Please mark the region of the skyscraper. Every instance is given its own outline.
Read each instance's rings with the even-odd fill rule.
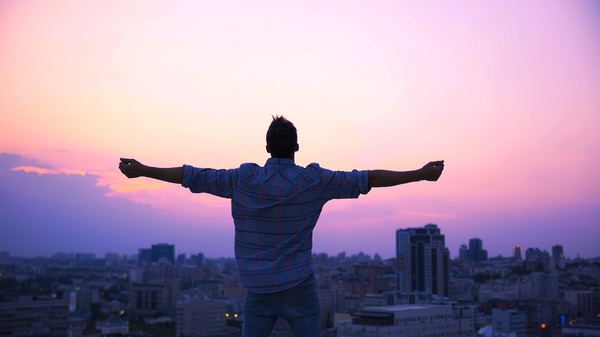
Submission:
[[[564,256],[563,251],[563,247],[564,246],[556,244],[558,245],[552,246],[552,257],[554,257],[556,261],[557,260],[562,256]]]
[[[514,246],[513,249],[513,256],[514,260],[522,260],[521,246]]]
[[[149,265],[152,261],[152,250],[150,249],[144,249],[140,248],[139,250],[138,248],[137,266]]]
[[[165,258],[173,265],[175,265],[175,254],[174,245],[164,244],[155,244],[157,245],[152,245],[151,252],[152,258],[152,262],[156,262],[161,258]]]
[[[427,292],[441,296],[448,296],[449,269],[448,271],[449,250],[445,246],[445,236],[440,234],[440,229],[435,224],[429,224],[421,228],[414,228],[400,229],[396,231],[397,261],[397,290],[404,292]]]
[[[459,250],[459,260],[464,261],[470,260],[469,259],[469,252],[468,247],[464,244],[462,244]]]
[[[469,260],[474,262],[485,261],[487,260],[487,251],[482,248],[482,240],[478,238],[472,238],[469,242]]]
[[[563,247],[564,246],[556,244],[558,245],[552,246],[552,256],[554,259],[556,268],[564,269],[565,259],[564,253],[563,251]]]

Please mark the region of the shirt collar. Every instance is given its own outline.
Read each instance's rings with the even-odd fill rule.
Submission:
[[[288,165],[294,165],[294,161],[290,159],[284,158],[273,158],[273,157],[268,159],[265,165],[271,164]]]

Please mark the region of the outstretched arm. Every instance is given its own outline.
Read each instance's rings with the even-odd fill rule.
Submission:
[[[373,170],[369,171],[369,187],[384,187],[393,186],[401,184],[423,180],[432,181],[437,181],[442,173],[444,166],[443,161],[435,161],[427,164],[419,170],[401,172],[384,170]]]
[[[183,180],[183,167],[165,168],[158,168],[146,166],[134,159],[120,158],[121,162],[119,164],[119,168],[123,174],[129,178],[136,178],[142,176],[173,183],[181,184]]]

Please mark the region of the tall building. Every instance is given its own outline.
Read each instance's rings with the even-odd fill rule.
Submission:
[[[152,262],[156,262],[161,258],[165,258],[173,265],[175,265],[175,252],[174,245],[164,244],[157,244],[152,246],[151,250]]]
[[[150,249],[138,249],[138,250],[137,266],[150,265],[152,261],[152,250]]]
[[[563,250],[563,246],[558,244],[552,247],[552,256],[554,259],[554,263],[556,268],[559,269],[564,269],[565,267],[565,258]]]
[[[470,260],[469,259],[469,251],[468,247],[464,244],[462,244],[459,250],[459,260],[464,261]]]
[[[563,247],[564,246],[556,244],[558,245],[552,246],[552,257],[556,258],[554,259],[556,260],[562,256],[564,256],[563,251]]]
[[[195,266],[203,266],[205,263],[205,258],[203,253],[198,253],[197,255],[196,262]]]
[[[421,228],[414,228],[400,229],[396,231],[397,273],[396,282],[398,291],[407,292],[427,292],[441,296],[448,296],[449,269],[448,271],[449,250],[445,246],[445,236],[440,234],[440,229],[435,224],[429,224]]]
[[[514,246],[513,249],[513,256],[514,260],[522,260],[522,256],[521,247],[519,246]]]
[[[474,262],[485,261],[487,260],[487,251],[483,249],[482,240],[478,238],[472,238],[469,242],[469,260]]]
[[[176,265],[177,267],[181,267],[181,266],[185,265],[186,255],[184,252],[183,254],[181,254],[177,255]]]

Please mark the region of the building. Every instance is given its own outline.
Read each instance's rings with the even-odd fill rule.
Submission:
[[[223,302],[203,301],[197,301],[178,302],[176,305],[176,334],[179,336],[204,336],[219,335],[226,327],[226,314],[227,304]]]
[[[462,244],[459,250],[459,260],[464,261],[468,261],[469,259],[469,251],[468,247],[464,244]]]
[[[600,324],[575,324],[563,327],[562,332],[564,337],[600,337]]]
[[[331,324],[335,313],[345,312],[346,308],[345,298],[346,296],[345,288],[343,284],[333,283],[319,284],[317,288],[318,291],[321,310],[321,322],[322,326],[326,327]]]
[[[352,315],[352,322],[339,322],[338,327],[338,336],[342,337],[351,336],[401,336],[406,337],[429,336],[462,336],[467,337],[475,335],[473,316],[469,314],[471,310],[457,311],[465,316],[463,317],[453,315],[453,308],[449,306],[423,305],[402,305],[396,306],[365,308]]]
[[[192,254],[190,257],[190,259],[189,264],[193,266],[203,266],[205,263],[205,258],[203,253],[199,253],[196,255],[197,254]]]
[[[138,249],[137,265],[138,267],[151,264],[152,260],[152,250],[150,249]]]
[[[565,258],[563,250],[563,246],[558,244],[554,246],[552,246],[552,256],[554,259],[554,267],[558,269],[564,269],[565,267]]]
[[[185,253],[177,255],[176,266],[179,268],[186,264],[186,254]]]
[[[99,301],[99,293],[97,289],[81,288],[76,288],[76,290],[69,293],[70,307],[70,311],[84,312],[88,312],[92,303]]]
[[[509,301],[519,299],[519,285],[515,283],[510,284],[505,284],[491,285],[485,284],[480,287],[478,294],[478,298],[479,302],[486,302],[492,299],[499,299]]]
[[[554,259],[556,260],[562,256],[564,258],[563,247],[564,246],[556,244],[558,245],[552,246],[552,257],[556,258]]]
[[[363,299],[363,307],[373,307],[388,306],[388,295],[386,294],[366,294],[364,298]]]
[[[469,242],[469,260],[475,262],[483,261],[487,261],[488,256],[487,250],[483,250],[482,240],[478,238],[472,238]]]
[[[152,245],[151,250],[151,256],[152,262],[158,262],[160,258],[164,258],[169,261],[171,265],[175,265],[175,250],[174,245],[164,244],[155,244],[157,245]]]
[[[549,258],[549,254],[546,250],[542,251],[538,248],[528,248],[525,253],[526,257],[526,261],[536,262],[540,262],[544,264],[546,264]]]
[[[118,317],[114,315],[110,315],[106,320],[96,322],[95,328],[101,331],[101,336],[114,335],[129,335],[129,322]]]
[[[68,318],[67,333],[68,331],[67,337],[81,337],[83,336],[83,332],[86,328],[86,321],[84,318],[80,317],[73,316]]]
[[[520,246],[514,246],[513,249],[513,257],[515,261],[522,260],[522,251]]]
[[[175,308],[176,303],[179,298],[179,282],[178,278],[173,280],[165,280],[160,283],[132,283],[130,287],[129,306],[135,314],[151,315],[159,311],[165,312],[169,308]]]
[[[20,296],[18,301],[0,303],[0,335],[23,336],[67,336],[68,332],[68,313],[69,305],[68,300],[43,299],[36,296]]]
[[[516,310],[510,310],[492,309],[492,326],[494,335],[504,333],[508,334],[515,333],[517,337],[526,337],[526,333],[525,314],[521,313]]]
[[[396,232],[397,272],[396,282],[398,291],[405,292],[427,292],[441,296],[448,296],[449,272],[448,265],[449,255],[449,251],[445,246],[445,236],[440,234],[440,229],[435,224],[429,224],[421,228],[415,228],[401,229]]]
[[[594,302],[595,298],[593,290],[565,290],[564,293],[564,300],[572,304],[577,310],[578,316],[592,314],[596,313]]]
[[[519,284],[519,298],[524,299],[557,299],[559,295],[558,292],[558,277],[555,270],[552,273],[548,274],[537,272],[532,273],[523,281]]]

